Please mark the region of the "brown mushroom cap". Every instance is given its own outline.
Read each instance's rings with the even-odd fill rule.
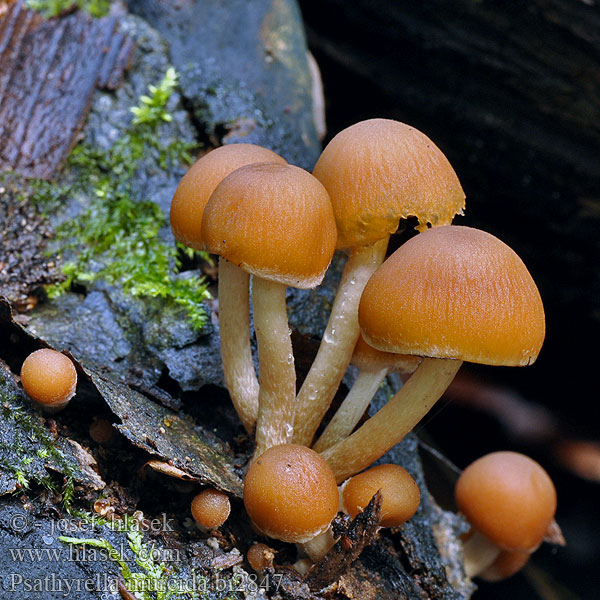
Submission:
[[[391,372],[395,371],[406,374],[414,372],[420,363],[422,358],[418,356],[392,353],[379,350],[368,344],[361,335],[358,340],[351,360],[352,364],[362,371],[368,372],[377,370],[386,369]]]
[[[205,206],[210,196],[218,184],[228,175],[242,166],[258,162],[271,162],[286,164],[284,159],[272,151],[262,147],[251,144],[231,144],[214,149],[196,161],[190,168],[181,180],[173,197],[170,210],[170,220],[173,233],[177,240],[187,246],[199,250],[205,250],[201,232],[201,223]]]
[[[254,571],[260,573],[266,569],[272,567],[275,553],[273,549],[267,545],[262,543],[255,543],[248,549],[247,556],[248,562]]]
[[[398,121],[386,119],[372,119],[357,123],[338,133],[325,148],[312,173],[324,184],[331,197],[339,233],[338,248],[348,248],[364,245],[385,237],[396,231],[400,219],[417,216],[422,229],[428,223],[434,225],[450,224],[455,214],[462,214],[465,196],[454,170],[440,149],[426,136],[416,129]]]
[[[535,461],[525,455],[513,452],[494,452],[480,458],[466,468],[459,478],[455,490],[456,501],[459,509],[477,531],[504,550],[517,550],[531,552],[536,549],[543,540],[554,517],[557,501],[555,488],[552,481],[544,469]]]
[[[215,489],[207,488],[194,497],[191,506],[191,512],[196,522],[201,526],[212,529],[221,526],[227,519],[230,513],[231,508],[228,496],[224,493]]]
[[[338,510],[339,496],[335,478],[330,468],[318,453],[306,447],[293,444],[286,444],[270,448],[253,462],[246,475],[244,486],[244,504],[250,517],[261,532],[273,538],[288,542],[306,542],[326,530]]]
[[[418,509],[420,501],[420,490],[411,476],[403,467],[395,464],[384,464],[369,469],[349,479],[343,486],[342,496],[344,508],[353,518],[365,508],[379,489],[382,494],[381,519],[380,525],[384,527],[397,527],[412,517]]]
[[[242,167],[224,179],[213,192],[205,208],[202,224],[202,235],[208,251],[221,255],[230,262],[260,277],[298,288],[310,288],[320,284],[333,255],[337,234],[331,204],[325,188],[309,173],[295,166],[262,163]]]
[[[21,371],[21,382],[26,392],[32,399],[48,408],[58,408],[66,404],[75,393],[77,382],[77,373],[72,361],[62,353],[51,349],[40,349],[29,355],[23,363]]]
[[[380,350],[438,358],[451,358],[485,364],[513,366],[531,364],[537,357],[545,336],[545,321],[543,305],[536,285],[522,261],[512,249],[492,235],[483,231],[463,226],[447,226],[430,229],[406,242],[376,271],[365,287],[359,308],[359,319],[362,332],[367,342]]]

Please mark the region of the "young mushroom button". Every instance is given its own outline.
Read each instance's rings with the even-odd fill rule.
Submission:
[[[258,398],[259,388],[253,362],[250,341],[249,306],[249,274],[223,259],[219,263],[219,308],[221,351],[226,386],[242,423],[249,433],[253,433],[258,413]],[[240,167],[257,162],[270,162],[286,164],[284,159],[270,150],[251,144],[231,144],[214,149],[196,161],[180,181],[171,203],[170,216],[171,228],[176,239],[183,244],[198,250],[206,250],[201,229],[204,210],[210,196],[218,184],[228,175]]]
[[[535,461],[525,455],[514,452],[495,452],[479,458],[462,472],[455,489],[457,506],[471,524],[474,532],[465,544],[465,570],[470,577],[485,571],[497,561],[503,550],[512,553],[530,553],[536,550],[548,533],[553,522],[557,504],[556,491],[552,481],[544,469]],[[502,562],[519,562],[519,554],[504,555]]]
[[[26,393],[47,412],[57,412],[65,408],[75,393],[77,382],[77,374],[74,364],[68,357],[57,351],[50,349],[40,349],[29,355],[25,360],[21,369],[21,382]]]
[[[539,354],[545,333],[544,310],[538,290],[526,267],[514,251],[494,236],[481,230],[459,226],[445,226],[430,229],[406,242],[372,276],[364,290],[359,307],[359,319],[362,333],[368,343],[382,351],[423,356],[424,360],[398,393],[376,414],[349,437],[324,451],[322,455],[330,463],[339,482],[370,465],[404,437],[425,415],[449,385],[464,360],[491,365],[519,366],[531,364]]]
[[[269,447],[292,441],[296,394],[295,373],[285,299],[286,286],[311,289],[320,283],[332,258],[337,237],[333,213],[328,194],[319,181],[306,171],[294,166],[262,163],[240,168],[224,179],[213,192],[205,208],[202,225],[202,235],[208,249],[253,275],[253,312],[260,367],[259,409],[256,432],[256,457]]]
[[[270,448],[254,461],[247,472],[244,484],[244,503],[248,514],[258,529],[267,536],[287,542],[307,543],[326,531],[338,510],[339,497],[337,485],[332,471],[319,454],[303,446],[288,444]]]
[[[218,490],[211,488],[207,488],[196,495],[192,501],[191,508],[192,515],[197,523],[202,527],[213,529],[220,527],[226,521],[229,516],[231,508],[228,496],[224,493]]]
[[[366,507],[376,493],[380,490],[382,495],[381,516],[380,526],[385,527],[397,527],[411,518],[418,509],[420,501],[420,490],[408,472],[401,466],[394,464],[383,464],[372,468],[353,477],[342,485],[342,504],[344,511],[354,518]]]

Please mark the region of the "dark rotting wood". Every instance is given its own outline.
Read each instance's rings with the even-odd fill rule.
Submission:
[[[19,1],[11,6],[0,22],[0,139],[4,140],[0,148],[0,170],[11,169],[25,176],[47,179],[52,178],[76,141],[78,133],[85,121],[93,92],[96,87],[115,89],[120,85],[124,71],[129,67],[135,46],[129,37],[117,31],[117,20],[113,17],[96,19],[79,12],[60,18],[46,21]]]

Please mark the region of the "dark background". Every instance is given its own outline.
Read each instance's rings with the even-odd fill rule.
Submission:
[[[537,364],[523,369],[471,367],[469,373],[481,378],[471,386],[472,402],[460,394],[429,420],[424,431],[461,469],[484,452],[508,448],[524,451],[539,460],[556,480],[559,497],[558,520],[569,543],[565,549],[541,548],[527,573],[502,584],[483,586],[475,598],[598,598],[600,560],[600,484],[577,475],[556,457],[563,440],[599,441],[598,429],[600,410],[597,379],[600,318],[600,6],[592,1],[533,0],[528,2],[456,1],[401,2],[382,1],[300,0],[310,46],[321,69],[325,91],[328,133],[325,143],[341,129],[365,118],[384,117],[402,120],[422,130],[445,152],[460,178],[467,197],[467,211],[455,223],[483,228],[504,240],[523,258],[539,287],[546,308],[547,336]],[[553,431],[541,436],[517,435],[477,404],[478,396],[497,383],[550,418]],[[531,424],[533,431],[539,425],[534,414]]]

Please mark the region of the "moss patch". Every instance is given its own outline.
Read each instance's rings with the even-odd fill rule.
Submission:
[[[61,267],[65,280],[48,288],[48,295],[53,299],[76,284],[88,286],[98,279],[121,286],[125,293],[140,297],[159,297],[185,308],[190,322],[195,329],[202,329],[206,316],[200,302],[209,296],[203,279],[176,274],[183,254],[192,257],[193,251],[178,245],[166,243],[161,235],[166,219],[159,205],[140,197],[140,191],[134,189],[134,179],[143,159],[150,154],[156,156],[159,167],[165,171],[183,162],[190,164],[193,144],[179,141],[162,144],[157,130],[160,124],[172,120],[165,106],[177,84],[177,74],[171,67],[157,86],[149,86],[149,94],[141,96],[139,105],[132,108],[133,120],[123,135],[106,151],[83,144],[75,148],[69,157],[68,166],[72,174],[71,182],[62,186],[40,181],[34,183],[32,200],[43,210],[52,211],[69,195],[82,195],[92,198],[85,210],[75,218],[64,221],[56,230],[57,248],[68,257]]]
[[[46,18],[50,18],[55,17],[66,11],[76,8],[87,12],[94,17],[101,17],[106,15],[110,8],[110,0],[27,0],[27,6],[39,13]]]

